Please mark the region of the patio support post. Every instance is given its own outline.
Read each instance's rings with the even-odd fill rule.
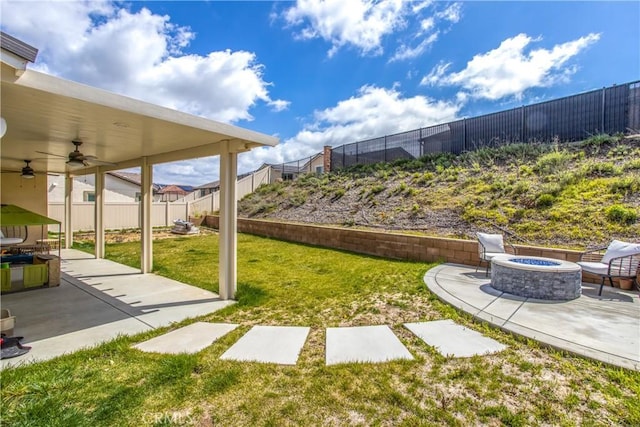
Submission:
[[[237,214],[236,191],[237,161],[237,153],[230,151],[229,142],[224,140],[221,144],[220,165],[220,203],[219,226],[219,294],[222,301],[235,298],[237,275]]]
[[[95,243],[95,255],[96,259],[103,259],[105,254],[105,245],[104,222],[103,218],[104,210],[104,204],[105,188],[104,184],[105,176],[100,167],[97,167],[95,173],[95,206],[94,215]]]
[[[152,230],[151,217],[152,191],[152,166],[148,161],[148,157],[143,157],[141,169],[141,192],[142,192],[140,205],[141,215],[141,219],[140,223],[141,227],[141,273],[151,273],[153,263],[152,254]]]
[[[73,242],[72,219],[72,204],[73,178],[70,173],[67,172],[65,176],[65,196],[64,205],[65,213],[64,220],[65,242],[65,249],[71,249]]]

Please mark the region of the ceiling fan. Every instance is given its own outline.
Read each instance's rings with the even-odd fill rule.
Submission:
[[[66,164],[71,168],[75,169],[85,167],[92,165],[97,165],[116,166],[116,163],[109,162],[98,160],[96,156],[86,155],[79,151],[79,147],[83,144],[82,140],[75,140],[71,141],[75,147],[74,151],[70,152],[68,156],[64,156],[57,154],[39,151],[36,152],[50,156],[54,156],[67,159]]]
[[[24,160],[25,164],[20,171],[2,171],[2,173],[18,173],[20,174],[22,178],[31,179],[35,178],[35,173],[34,169],[29,164],[33,161],[31,160],[26,159]],[[54,176],[58,176],[58,174],[52,173],[47,173],[47,175]]]

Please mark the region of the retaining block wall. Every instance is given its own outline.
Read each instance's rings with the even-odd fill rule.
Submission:
[[[237,218],[238,231],[245,233],[274,238],[282,240],[321,246],[388,258],[429,262],[440,261],[470,265],[474,266],[478,265],[478,245],[477,241],[434,237],[408,235],[379,231],[361,230],[318,225],[291,223],[252,219]],[[517,254],[552,258],[575,262],[579,260],[581,252],[577,251],[530,246],[516,245]],[[220,219],[216,216],[207,216],[202,224],[217,229]]]

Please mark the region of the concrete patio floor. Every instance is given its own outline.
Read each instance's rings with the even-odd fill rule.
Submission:
[[[626,291],[605,286],[602,295],[598,296],[599,285],[583,283],[581,297],[570,301],[548,301],[515,296],[496,290],[490,286],[490,278],[485,277],[485,271],[476,272],[474,267],[451,264],[444,264],[428,271],[424,278],[426,285],[442,300],[484,321],[516,334],[530,338],[552,347],[628,369],[640,370],[640,299],[637,291]]]
[[[138,270],[107,260],[94,258],[89,254],[75,250],[63,250],[61,264],[62,278],[60,287],[44,288],[3,295],[1,299],[2,308],[9,309],[16,318],[13,336],[24,336],[23,344],[31,346],[31,351],[24,356],[0,360],[0,367],[45,360],[86,347],[91,347],[114,338],[121,334],[128,335],[134,334],[213,312],[234,303],[234,301],[222,301],[217,294],[153,274],[141,274]]]

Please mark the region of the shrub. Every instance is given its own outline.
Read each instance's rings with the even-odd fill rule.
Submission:
[[[566,168],[572,160],[571,154],[564,150],[562,151],[555,151],[545,154],[538,158],[536,165],[536,169],[540,175],[549,175],[554,174]]]
[[[555,198],[552,194],[544,193],[540,195],[539,195],[536,200],[536,206],[540,208],[544,208],[552,206],[555,200]]]
[[[625,225],[630,225],[636,222],[638,217],[636,210],[632,208],[628,208],[622,205],[616,204],[607,208],[605,212],[606,216],[609,221]]]
[[[598,177],[613,176],[621,174],[621,168],[617,167],[611,162],[590,162],[582,168],[585,174],[585,175]]]
[[[308,195],[309,194],[305,191],[295,191],[289,198],[289,202],[290,206],[294,207],[298,207],[302,205],[306,202]]]
[[[624,164],[624,169],[627,170],[640,170],[640,159],[632,159]]]
[[[608,144],[615,143],[619,140],[616,136],[612,136],[607,134],[597,134],[599,135],[594,135],[583,141],[582,145],[586,147],[590,147],[597,148]]]
[[[333,194],[331,198],[331,201],[335,201],[343,197],[346,191],[344,188],[338,188],[333,191]]]
[[[615,179],[610,185],[611,192],[626,195],[635,193],[640,192],[640,177],[627,177]]]

